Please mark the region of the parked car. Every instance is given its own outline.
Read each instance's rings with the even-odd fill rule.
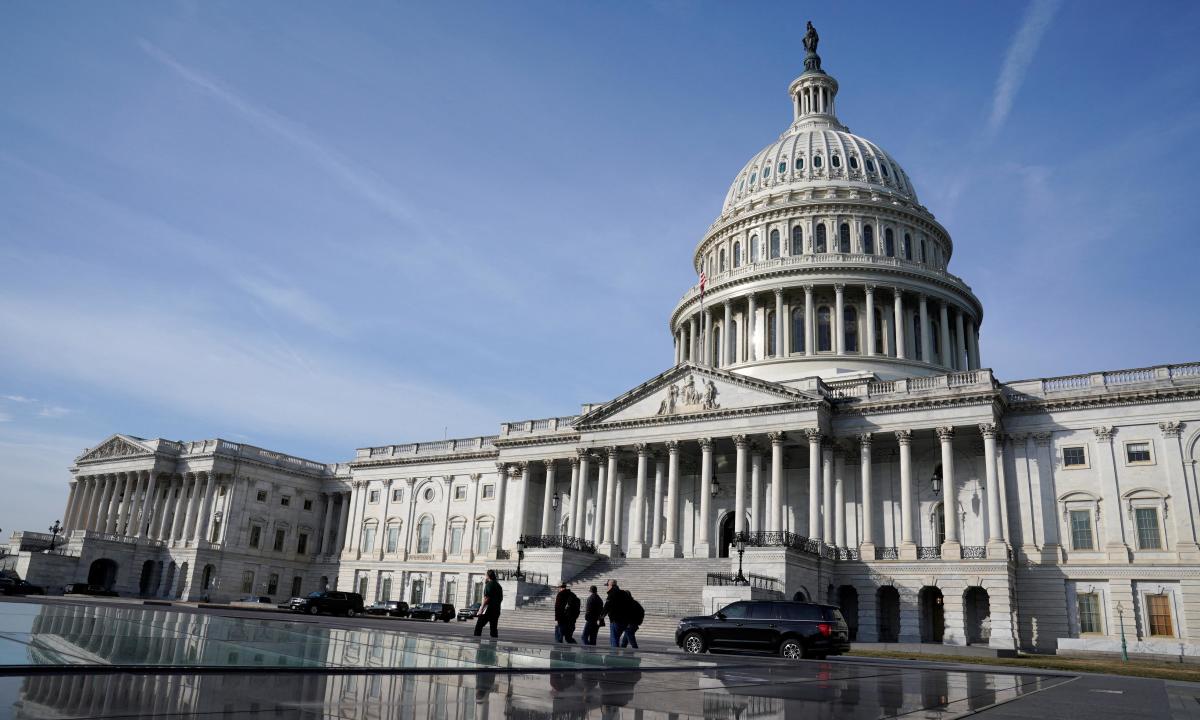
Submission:
[[[351,617],[362,613],[364,609],[362,596],[356,593],[337,591],[316,591],[303,598],[293,598],[289,608],[294,612],[303,612],[314,615],[322,613],[341,614]]]
[[[478,603],[473,603],[468,607],[459,610],[457,617],[458,621],[468,621],[476,616],[482,604]]]
[[[40,586],[34,585],[24,580],[7,576],[0,576],[0,594],[5,595],[45,595],[45,590]]]
[[[268,596],[244,596],[237,601],[243,603],[271,604],[273,600]]]
[[[84,583],[72,583],[65,586],[63,590],[64,594],[72,594],[96,596],[107,597],[115,597],[120,596],[118,592],[107,589],[99,585]]]
[[[454,606],[448,603],[431,602],[429,603],[422,603],[412,608],[409,616],[413,619],[428,619],[433,621],[440,620],[448,622],[455,617],[456,613]]]
[[[365,613],[372,615],[378,615],[401,618],[408,617],[410,612],[408,604],[402,601],[379,601],[366,608]]]
[[[837,606],[791,601],[740,601],[728,605],[712,615],[691,617],[680,620],[676,633],[676,644],[686,652],[696,654],[711,650],[741,650],[774,652],[788,658],[822,658],[847,652],[850,648],[848,627]]]

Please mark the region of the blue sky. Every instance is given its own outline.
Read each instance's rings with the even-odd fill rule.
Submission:
[[[62,513],[71,458],[113,432],[177,439],[223,437],[326,461],[346,460],[365,445],[495,433],[501,421],[576,413],[580,403],[607,399],[665,369],[673,357],[666,317],[694,279],[689,259],[740,166],[790,122],[787,85],[802,69],[804,20],[821,31],[824,67],[840,81],[839,115],[851,130],[875,141],[897,158],[957,243],[951,266],[983,299],[983,360],[1004,380],[1197,360],[1195,200],[1200,142],[1200,4],[1016,3],[698,3],[666,1],[651,3],[471,3],[9,2],[0,7],[0,484],[0,529],[43,529]]]

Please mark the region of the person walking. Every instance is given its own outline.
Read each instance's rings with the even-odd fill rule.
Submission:
[[[497,625],[500,614],[503,592],[494,570],[489,569],[486,573],[487,582],[485,583],[481,605],[477,613],[477,621],[474,631],[474,636],[478,637],[482,635],[484,625],[490,625],[490,638],[497,638]]]
[[[589,587],[589,595],[586,602],[584,615],[585,621],[582,637],[584,645],[596,645],[598,630],[603,623],[604,609],[604,603],[598,594],[597,587],[593,585]]]
[[[604,614],[609,618],[610,636],[610,647],[619,647],[627,625],[629,614],[629,603],[632,598],[626,591],[620,589],[615,579],[611,579],[606,582],[607,594],[607,599],[604,606]]]
[[[628,615],[625,630],[621,639],[621,647],[625,647],[630,646],[634,649],[638,649],[636,637],[636,632],[644,621],[645,613],[643,606],[635,599],[629,591],[625,591],[628,603]]]
[[[569,589],[567,583],[562,582],[555,599],[555,643],[577,644],[573,636],[577,619],[580,613],[580,604],[578,596]]]

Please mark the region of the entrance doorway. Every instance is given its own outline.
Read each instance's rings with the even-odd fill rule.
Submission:
[[[410,604],[418,604],[424,602],[424,595],[425,583],[423,579],[414,579],[411,583]]]
[[[990,640],[990,601],[987,591],[981,587],[974,586],[967,589],[964,595],[964,620],[967,644],[988,644]]]
[[[900,599],[898,591],[894,586],[888,585],[879,588],[877,592],[877,626],[879,642],[891,643],[898,642],[900,629]]]
[[[723,558],[729,557],[729,553],[730,545],[734,542],[735,526],[735,513],[726,513],[720,524],[718,535],[719,540],[718,551],[718,557]]]
[[[156,564],[154,560],[146,560],[143,564],[139,579],[139,595],[144,597],[149,596],[157,581]]]
[[[944,601],[942,592],[938,587],[926,586],[919,593],[921,639],[923,643],[944,643]]]
[[[857,632],[859,623],[858,612],[858,594],[856,588],[850,585],[843,585],[838,588],[837,603],[847,624],[851,641],[857,640]]]
[[[111,590],[116,582],[118,566],[116,562],[110,559],[104,558],[98,559],[91,563],[89,570],[87,583],[94,585],[98,585],[107,590]]]

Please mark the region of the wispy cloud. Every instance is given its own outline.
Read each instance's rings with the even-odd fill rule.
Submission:
[[[353,191],[381,211],[399,221],[409,222],[413,215],[398,198],[398,192],[382,179],[317,139],[299,124],[244,97],[214,78],[179,62],[173,56],[147,40],[142,39],[138,42],[146,53],[192,85],[208,94],[239,114],[260,129],[294,146],[343,185]]]
[[[1010,44],[993,94],[992,109],[986,128],[987,139],[994,138],[1003,126],[1011,110],[1015,97],[1021,86],[1044,35],[1061,4],[1061,0],[1033,0],[1027,11],[1021,26]]]
[[[341,336],[345,335],[345,325],[339,322],[335,314],[327,307],[312,297],[303,290],[295,286],[273,282],[261,277],[243,276],[234,277],[234,282],[244,291],[264,304],[304,324],[331,334]]]
[[[6,413],[0,412],[0,422],[10,422],[14,419],[12,416]]]
[[[5,395],[0,397],[0,399],[18,403],[32,403],[37,402],[36,399],[18,395]]]
[[[64,407],[53,405],[49,405],[41,408],[37,415],[42,418],[53,419],[61,418],[73,413],[73,410]]]

